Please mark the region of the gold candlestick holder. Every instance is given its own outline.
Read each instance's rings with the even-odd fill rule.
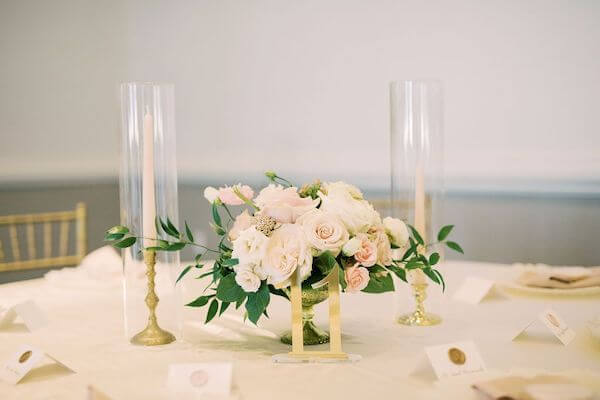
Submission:
[[[144,251],[144,259],[147,269],[146,274],[148,278],[148,292],[145,301],[148,307],[149,312],[148,323],[145,329],[131,338],[131,343],[138,345],[152,346],[168,344],[175,340],[175,336],[169,332],[162,329],[158,324],[156,314],[156,309],[159,299],[155,291],[155,271],[156,255],[154,251]]]
[[[416,307],[415,311],[411,313],[403,315],[398,318],[398,323],[403,325],[414,326],[430,326],[439,324],[443,320],[437,315],[425,312],[424,302],[427,296],[426,292],[428,285],[427,283],[412,283],[411,285],[413,289],[415,299]]]

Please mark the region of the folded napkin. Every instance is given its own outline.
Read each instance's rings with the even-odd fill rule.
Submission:
[[[551,375],[538,375],[534,377],[527,377],[513,376],[495,379],[474,384],[472,387],[486,399],[495,400],[593,400],[593,392],[586,387],[574,383],[570,380],[564,377]]]
[[[517,282],[522,285],[532,287],[567,289],[582,288],[600,286],[600,267],[552,267],[541,264],[530,266],[526,266],[516,265],[524,270],[518,277]]]
[[[117,287],[122,284],[123,273],[121,257],[111,246],[105,246],[93,251],[83,258],[80,264],[76,267],[71,267],[50,271],[43,276],[46,282],[52,286],[66,288],[92,289],[97,288],[101,289]]]

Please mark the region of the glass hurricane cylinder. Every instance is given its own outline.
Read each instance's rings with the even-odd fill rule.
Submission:
[[[145,247],[156,246],[157,230],[155,222],[156,216],[178,222],[178,204],[174,110],[174,87],[169,84],[130,82],[121,85],[122,136],[121,141],[120,194],[121,223],[138,237],[143,237],[132,246],[122,250],[124,281],[124,320],[126,336],[134,343],[147,345],[164,344],[174,340],[174,336],[180,336],[182,328],[182,308],[181,291],[175,283],[179,266],[179,252],[146,252]]]
[[[441,225],[443,190],[443,128],[442,91],[441,84],[434,80],[407,80],[391,82],[390,89],[391,122],[390,126],[391,160],[391,187],[392,215],[413,225],[427,243],[433,243],[436,239],[433,235]],[[432,325],[441,322],[439,317],[425,312],[424,303],[426,297],[427,279],[423,272],[419,269],[409,272],[409,282],[413,289],[417,309],[412,313],[400,317],[398,322],[409,325]],[[442,251],[435,246],[420,247],[420,252]]]

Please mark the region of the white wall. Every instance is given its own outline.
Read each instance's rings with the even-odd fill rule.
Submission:
[[[393,79],[435,77],[444,81],[446,117],[446,169],[450,183],[473,186],[494,184],[507,187],[519,182],[593,183],[600,175],[600,115],[598,108],[600,81],[600,1],[378,1],[337,0],[273,1],[225,0],[201,1],[0,1],[0,182],[116,176],[118,165],[118,108],[115,83],[126,80],[170,81],[175,83],[180,178],[191,180],[249,180],[269,168],[291,177],[341,177],[372,188],[386,187],[389,171],[387,82]]]

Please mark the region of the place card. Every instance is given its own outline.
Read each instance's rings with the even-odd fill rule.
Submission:
[[[493,288],[494,282],[490,280],[470,276],[466,278],[463,283],[455,293],[453,297],[454,300],[465,302],[471,304],[477,304],[487,296]]]
[[[575,337],[577,335],[553,309],[547,309],[538,314],[537,318],[547,329],[551,331],[554,336],[565,346],[571,343]],[[512,341],[529,329],[536,321],[536,319],[529,321],[529,322],[513,336]]]
[[[70,371],[73,371],[63,363],[46,353],[30,345],[21,345],[16,352],[11,355],[0,367],[0,380],[13,384],[16,384],[20,381],[33,369],[38,365],[40,361],[46,357]]]
[[[167,383],[170,391],[178,395],[196,396],[201,395],[206,395],[229,396],[231,392],[232,376],[232,363],[189,363],[187,364],[173,364],[169,365],[168,381]]]
[[[457,376],[485,371],[486,368],[475,343],[471,341],[464,341],[462,342],[456,342],[442,345],[425,347],[425,351],[428,358],[438,379],[442,379]]]
[[[45,315],[33,300],[27,300],[27,301],[16,304],[8,308],[0,308],[0,328],[6,327],[14,322],[17,317],[20,317],[23,322],[30,331],[34,331],[47,325],[48,321]]]

